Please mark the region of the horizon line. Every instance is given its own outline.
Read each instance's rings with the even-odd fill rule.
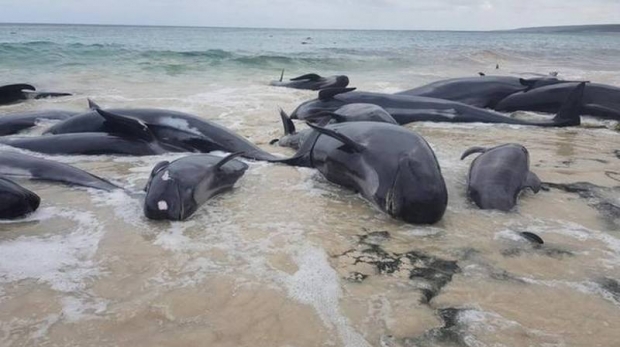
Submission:
[[[251,29],[274,30],[308,30],[331,31],[418,31],[441,32],[487,32],[510,31],[516,31],[526,29],[540,29],[569,27],[589,27],[620,26],[620,23],[616,24],[582,24],[560,25],[526,27],[522,27],[507,29],[489,29],[485,30],[477,29],[403,29],[372,29],[350,28],[313,28],[291,27],[271,27],[215,26],[185,25],[153,24],[124,24],[102,23],[61,23],[41,22],[37,23],[31,22],[0,22],[0,25],[49,25],[68,26],[72,25],[79,26],[134,27],[156,27],[179,28],[197,28],[220,29]]]

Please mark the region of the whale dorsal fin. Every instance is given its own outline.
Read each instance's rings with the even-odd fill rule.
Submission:
[[[13,85],[8,85],[0,86],[0,93],[13,93],[20,92],[24,90],[34,91],[36,90],[34,86],[27,84],[11,84]]]
[[[332,99],[336,95],[345,93],[350,92],[356,90],[356,88],[327,88],[320,91],[319,90],[318,96],[319,100],[320,100],[324,101]]]
[[[105,119],[104,126],[112,133],[134,137],[150,142],[155,141],[155,137],[147,125],[140,120],[132,117],[115,114],[100,109],[96,109],[96,112]]]
[[[311,74],[307,74],[293,78],[289,79],[292,81],[307,80],[313,81],[317,81],[321,79],[322,78],[320,75],[313,73],[309,73]]]
[[[470,155],[476,153],[483,153],[487,151],[487,148],[483,147],[479,147],[475,146],[477,147],[472,147],[468,149],[462,154],[461,159],[462,160],[469,156]]]
[[[94,110],[102,109],[101,108],[101,107],[91,99],[89,98],[86,100],[88,101],[88,105],[89,109]]]
[[[283,124],[284,130],[285,135],[295,134],[296,133],[296,129],[294,124],[288,115],[280,108],[280,116]]]
[[[233,153],[227,156],[222,159],[216,164],[214,166],[215,169],[219,170],[221,169],[223,165],[236,158],[243,155],[245,153],[243,152],[235,152],[237,153]]]
[[[305,123],[310,127],[322,134],[333,138],[341,142],[348,148],[356,152],[362,152],[367,148],[362,145],[349,138],[344,135],[337,132],[333,130],[317,126],[310,123]]]
[[[559,123],[567,123],[570,125],[579,125],[581,121],[580,117],[583,109],[583,97],[586,85],[586,82],[581,82],[569,93],[566,99],[563,103],[555,117],[553,119],[554,122]]]
[[[541,182],[537,175],[534,173],[530,171],[527,175],[526,179],[522,187],[523,188],[530,188],[534,193],[538,193],[540,191],[541,187]]]

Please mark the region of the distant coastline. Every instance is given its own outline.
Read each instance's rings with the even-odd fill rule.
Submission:
[[[620,24],[606,24],[604,25],[582,25],[560,26],[529,27],[525,28],[521,28],[510,30],[506,30],[512,32],[522,32],[529,33],[527,32],[538,33],[620,33]]]

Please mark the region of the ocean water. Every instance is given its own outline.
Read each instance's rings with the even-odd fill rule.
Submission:
[[[585,118],[586,127],[553,129],[500,125],[419,123],[407,126],[423,135],[436,151],[449,191],[449,207],[443,220],[434,226],[413,226],[391,220],[354,193],[325,181],[316,171],[255,162],[233,190],[205,204],[186,222],[154,222],[144,219],[140,197],[119,192],[106,193],[27,181],[20,182],[43,198],[40,210],[23,220],[0,222],[0,346],[471,346],[615,346],[620,340],[620,223],[592,206],[597,202],[557,190],[522,194],[518,208],[510,213],[480,211],[464,197],[469,160],[458,160],[466,147],[517,142],[529,147],[532,169],[544,181],[568,183],[586,181],[607,187],[617,186],[619,136],[612,123]],[[289,111],[317,93],[267,86],[284,69],[286,78],[311,72],[348,75],[352,86],[371,91],[394,92],[444,78],[488,73],[527,76],[557,71],[563,79],[584,79],[620,86],[620,38],[617,34],[571,33],[356,31],[48,25],[0,25],[0,84],[28,82],[43,90],[72,92],[75,96],[0,107],[0,114],[36,109],[86,109],[86,97],[105,107],[159,107],[192,113],[227,126],[271,152],[291,155],[290,151],[267,144],[282,133],[277,108]],[[182,153],[141,158],[106,156],[47,156],[99,174],[138,193],[156,162],[182,157]],[[427,302],[423,293],[434,285],[414,274],[429,272],[425,258],[455,263],[458,267],[444,283],[437,295]],[[517,235],[522,231],[537,232],[547,243],[535,249]],[[48,122],[24,135],[41,134]],[[610,201],[620,202],[617,192],[607,192]],[[441,317],[447,312],[454,314],[449,325]]]

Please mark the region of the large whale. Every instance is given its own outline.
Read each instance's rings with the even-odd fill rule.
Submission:
[[[328,89],[320,91],[318,99],[307,101],[296,108],[290,116],[294,119],[307,119],[327,111],[333,111],[347,104],[356,103],[369,103],[383,107],[400,125],[420,121],[443,122],[470,122],[497,123],[551,127],[574,126],[580,124],[581,103],[585,82],[574,86],[556,117],[552,120],[531,121],[507,117],[499,113],[452,101],[434,98],[415,96],[386,94],[367,92],[353,92],[354,88]]]
[[[10,104],[30,99],[39,99],[43,98],[54,97],[70,96],[73,94],[67,93],[41,92],[36,92],[36,88],[34,86],[27,84],[13,84],[9,85],[0,86],[0,105]]]
[[[132,132],[137,138],[150,132],[162,147],[181,148],[189,152],[201,152],[222,151],[234,153],[243,152],[244,157],[257,160],[266,160],[278,158],[261,149],[241,136],[226,128],[213,122],[188,114],[174,111],[158,109],[115,109],[103,110],[91,102],[92,111],[75,116],[51,127],[46,133],[53,134],[60,134],[90,132],[104,132],[113,134],[118,133],[128,136],[128,132]]]
[[[191,216],[199,207],[212,197],[232,188],[237,181],[244,173],[248,169],[248,165],[234,158],[242,153],[234,153],[223,158],[208,154],[201,154],[184,157],[171,162],[164,161],[157,164],[152,171],[146,186],[146,195],[144,205],[144,213],[147,218],[158,220],[164,219],[173,220],[184,220]]]
[[[509,112],[522,110],[523,111],[532,111],[554,113],[558,111],[567,97],[578,83],[563,83],[561,84],[551,85],[535,89],[530,91],[517,93],[510,95],[497,104],[496,110]],[[620,88],[608,85],[596,83],[588,83],[585,87],[583,98],[582,114],[607,119],[611,119],[620,121]]]
[[[482,108],[494,108],[503,99],[512,94],[545,86],[566,82],[553,76],[536,77],[527,79],[510,76],[481,76],[477,77],[455,78],[438,81],[416,88],[397,93],[397,95],[405,95],[430,97],[455,101]]]
[[[283,81],[283,72],[279,81],[271,81],[269,85],[274,86],[285,87],[297,89],[312,90],[319,90],[327,88],[343,88],[348,86],[349,82],[348,76],[338,75],[326,77],[321,77],[320,75],[312,73],[293,78],[288,81]]]
[[[438,163],[434,153],[426,141],[418,134],[403,127],[387,123],[365,122],[353,122],[349,123],[330,124],[323,128],[308,124],[316,130],[306,140],[293,157],[276,161],[290,165],[316,168],[329,181],[358,192],[377,207],[391,216],[409,223],[430,224],[435,223],[441,219],[446,209],[448,196],[446,186]]]
[[[0,136],[12,135],[29,128],[36,126],[39,122],[47,120],[64,120],[78,114],[78,112],[61,110],[47,110],[43,111],[35,111],[15,113],[0,116]]]
[[[526,188],[530,188],[536,193],[540,190],[541,182],[537,176],[529,170],[529,154],[526,148],[518,144],[506,144],[492,148],[472,147],[463,153],[461,160],[475,153],[483,153],[471,163],[468,179],[468,195],[475,204],[482,209],[495,209],[505,211],[509,211],[516,205],[519,194]]]
[[[67,164],[61,163],[16,152],[0,151],[0,177],[11,177],[53,182],[98,189],[107,191],[111,191],[120,188],[109,181]]]
[[[40,197],[36,194],[29,190],[6,178],[0,177],[0,219],[12,219],[22,217],[27,214],[34,212],[39,207],[40,201]]]

